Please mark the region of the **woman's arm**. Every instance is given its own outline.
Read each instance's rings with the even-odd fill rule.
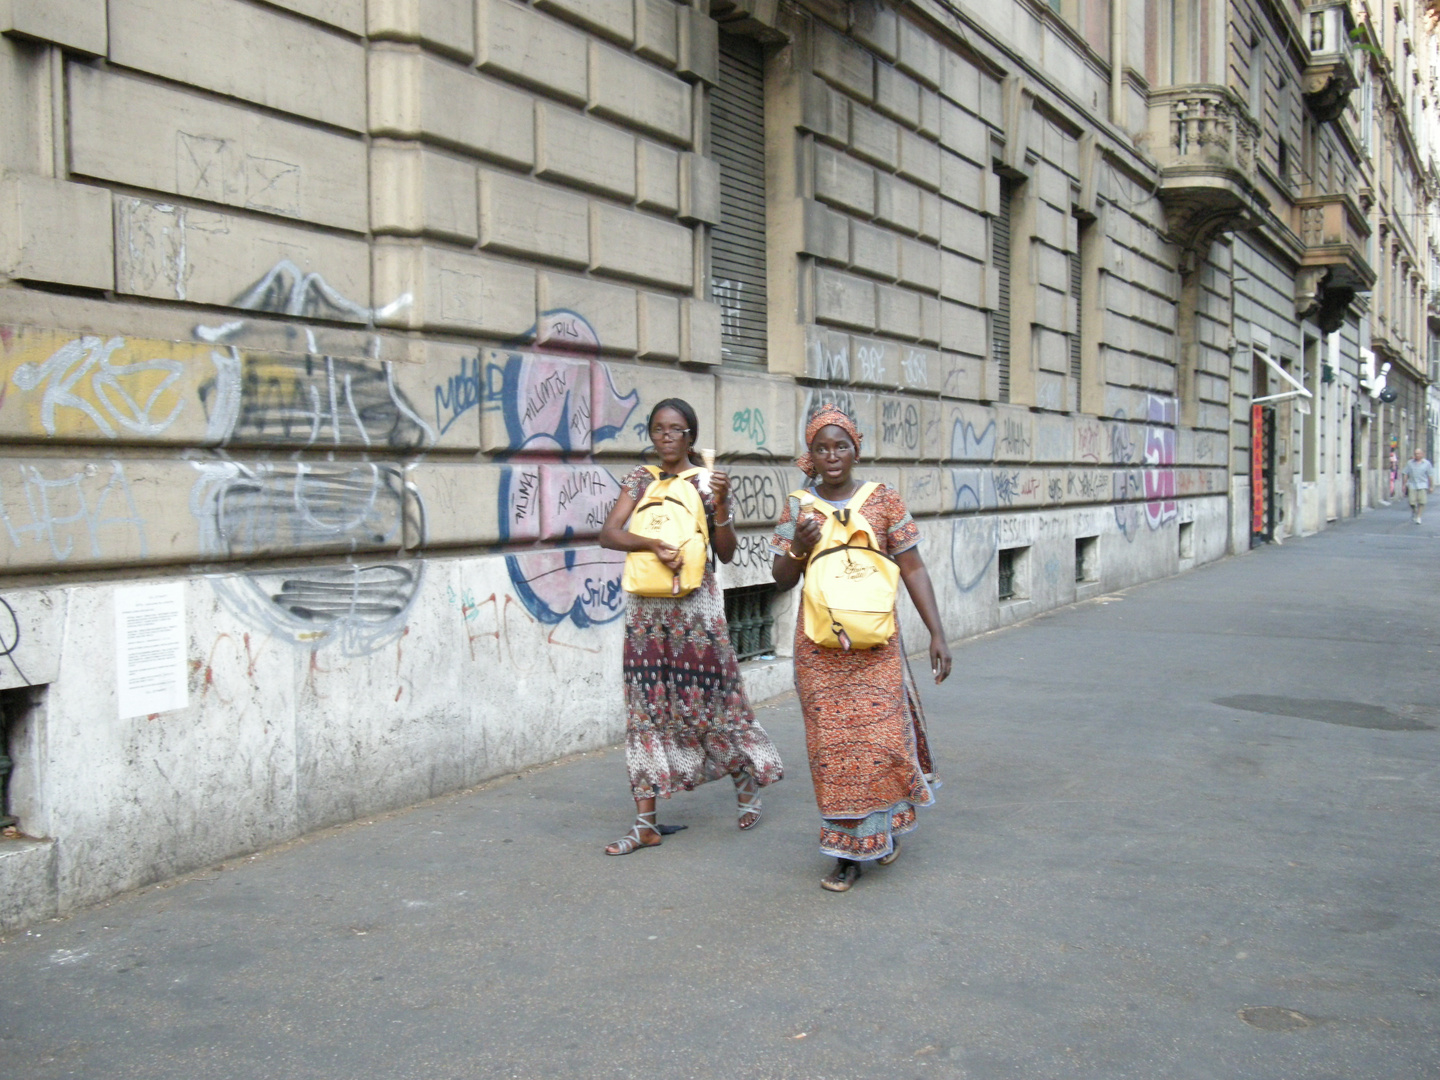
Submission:
[[[931,635],[929,654],[936,683],[943,682],[950,673],[952,662],[930,577],[916,544],[895,557],[900,569],[902,578],[912,601]]]
[[[712,472],[710,478],[711,491],[714,501],[714,518],[715,526],[711,539],[713,549],[720,562],[728,564],[733,559],[737,544],[737,540],[733,525],[733,509],[729,503],[729,475],[722,472]]]
[[[777,586],[777,591],[784,592],[795,586],[800,579],[809,556],[821,536],[821,524],[816,514],[803,512],[795,527],[795,534],[790,544],[789,554],[775,555],[772,566],[772,575]]]

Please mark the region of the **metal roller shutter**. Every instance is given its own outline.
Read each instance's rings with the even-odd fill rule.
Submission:
[[[763,61],[761,45],[753,39],[720,33],[720,82],[710,96],[711,153],[721,168],[721,221],[711,232],[711,300],[722,308],[722,355],[725,362],[764,366],[767,341],[764,126],[763,111]]]
[[[999,213],[992,218],[992,262],[996,270],[999,288],[999,303],[991,318],[992,357],[998,367],[999,400],[1008,402],[1010,397],[1010,325],[1011,215],[1014,184],[1007,179],[1002,179]]]
[[[1074,320],[1069,337],[1069,353],[1070,375],[1076,382],[1077,396],[1082,373],[1082,338],[1081,334],[1082,312],[1082,262],[1078,250],[1069,254],[1070,284],[1070,293],[1074,303]]]

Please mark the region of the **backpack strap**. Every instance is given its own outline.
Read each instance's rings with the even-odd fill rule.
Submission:
[[[869,482],[862,485],[846,504],[846,509],[858,512],[864,504],[881,485],[877,482]]]
[[[858,532],[866,535],[868,545],[874,547],[878,542],[878,536],[875,537],[873,528],[860,512],[861,508],[875,490],[882,486],[876,482],[869,482],[860,487],[843,508],[834,512],[833,516],[845,529],[851,529],[851,521],[858,518],[858,525],[851,533]]]

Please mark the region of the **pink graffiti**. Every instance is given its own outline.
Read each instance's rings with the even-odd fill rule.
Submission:
[[[1149,466],[1168,466],[1164,468],[1152,468],[1144,470],[1145,511],[1149,528],[1156,529],[1179,515],[1176,500],[1176,476],[1173,466],[1176,460],[1176,439],[1174,429],[1151,427],[1146,430],[1144,461]]]
[[[581,628],[611,621],[624,612],[624,595],[619,585],[625,555],[598,548],[570,548],[506,556],[511,576],[521,602],[541,622],[552,625],[568,618]]]
[[[540,497],[541,531],[543,540],[596,536],[620,491],[619,485],[607,469],[597,465],[548,465],[540,465]]]

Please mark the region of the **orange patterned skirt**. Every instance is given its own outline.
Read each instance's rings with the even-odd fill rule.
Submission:
[[[795,678],[804,717],[807,748],[817,802],[822,819],[821,848],[825,854],[861,861],[876,859],[892,851],[893,837],[916,827],[916,808],[934,804],[933,789],[939,786],[928,741],[919,696],[905,658],[899,632],[883,647],[847,652],[817,646],[798,624],[795,641]]]

